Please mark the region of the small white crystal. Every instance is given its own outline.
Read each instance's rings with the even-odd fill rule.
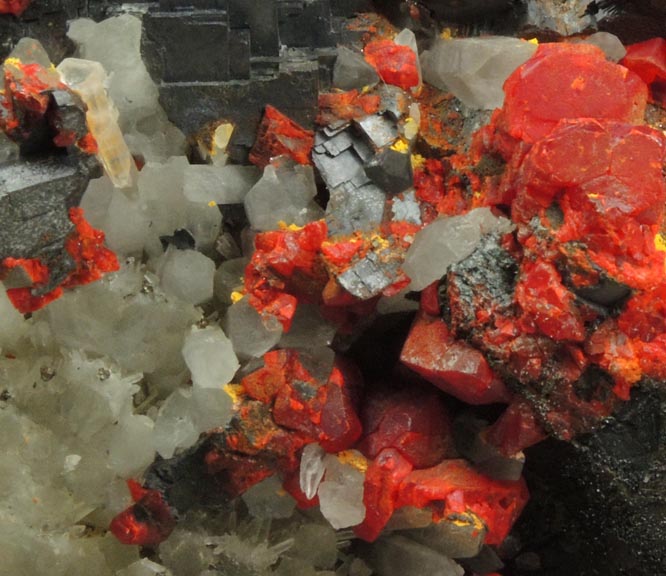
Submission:
[[[162,288],[167,292],[186,302],[197,305],[211,300],[213,295],[213,278],[215,271],[215,264],[211,259],[195,250],[180,250],[170,245],[157,269]]]
[[[420,89],[422,78],[422,74],[416,38],[414,32],[408,28],[405,28],[393,38],[395,44],[409,47],[415,54],[416,58],[418,77],[419,81],[417,86],[412,88],[413,91],[417,91]]]
[[[66,456],[64,463],[64,470],[67,474],[67,472],[72,472],[78,465],[81,460],[81,456],[77,454],[70,454]]]
[[[313,201],[317,193],[312,166],[297,165],[281,156],[264,169],[263,175],[247,194],[244,201],[246,212],[252,228],[259,231],[277,229],[280,222],[302,226],[311,221],[322,217],[324,211]]]
[[[423,53],[421,61],[425,81],[443,90],[450,91],[466,105],[473,108],[490,109],[501,107],[504,100],[503,84],[511,73],[533,55],[537,48],[535,44],[515,38],[499,37],[438,39],[429,50]]]
[[[594,45],[600,48],[605,54],[607,59],[614,62],[619,62],[626,54],[626,49],[619,38],[613,34],[601,31],[593,34],[580,41],[582,42]]]
[[[494,216],[489,208],[477,208],[464,215],[441,218],[428,225],[416,234],[415,240],[408,250],[402,270],[411,278],[410,290],[421,290],[445,274],[449,266],[464,259],[472,253],[479,243],[483,235],[493,232],[505,233],[512,229],[512,225],[506,218]]]
[[[318,569],[332,569],[336,563],[338,554],[336,532],[331,526],[324,524],[303,523],[294,535],[294,545],[288,554],[303,560]]]
[[[192,417],[195,428],[199,433],[226,426],[233,415],[233,401],[230,395],[224,389],[194,387],[192,390]]]
[[[296,501],[282,487],[282,483],[279,478],[275,476],[271,476],[253,486],[242,495],[243,500],[247,506],[250,513],[254,518],[278,519],[291,517],[295,509]]]
[[[315,497],[325,471],[324,458],[326,454],[319,444],[313,443],[304,447],[301,458],[299,478],[300,489],[306,496],[310,500]]]
[[[165,567],[146,558],[145,558],[133,563],[126,568],[117,572],[115,576],[171,576],[171,572]]]
[[[155,452],[154,443],[154,423],[148,416],[128,414],[121,418],[111,434],[109,445],[109,464],[119,476],[127,478],[141,471],[153,461]]]
[[[189,447],[197,441],[199,435],[192,421],[191,406],[191,390],[177,389],[165,401],[159,410],[154,429],[154,438],[156,450],[164,458],[169,458],[173,456],[176,450]]]
[[[202,388],[220,388],[231,381],[239,367],[238,361],[231,342],[219,326],[210,326],[203,329],[194,328],[186,338],[182,350],[183,357],[191,373],[194,386]]]
[[[343,463],[335,455],[327,455],[324,460],[326,470],[324,481],[320,483],[317,494],[319,498],[321,512],[334,529],[339,529],[359,525],[365,517],[366,510],[363,501],[364,473],[349,463]],[[353,450],[348,453],[354,453],[353,458],[365,459],[359,452]]]
[[[185,168],[184,177],[184,195],[189,201],[207,204],[211,202],[218,204],[238,204],[243,202],[248,192],[257,182],[260,176],[259,170],[253,166],[227,165],[223,166],[207,165],[191,165]]]
[[[250,303],[248,298],[244,297],[229,307],[224,319],[224,328],[233,344],[233,348],[239,358],[243,360],[261,356],[278,343],[282,334],[282,326],[277,320],[271,317],[264,320],[262,317]]]

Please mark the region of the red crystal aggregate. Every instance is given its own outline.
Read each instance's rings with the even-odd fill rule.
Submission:
[[[310,160],[310,155],[314,142],[314,133],[302,127],[272,106],[267,105],[257,134],[257,138],[249,156],[250,162],[264,169],[270,162],[271,158],[283,155],[288,155],[296,162],[300,164],[308,164]]]
[[[364,51],[365,60],[374,67],[382,80],[387,83],[406,89],[417,86],[419,82],[419,76],[416,55],[412,49],[407,46],[399,45],[390,40],[377,40],[366,44]]]
[[[14,306],[22,313],[32,312],[41,308],[61,295],[64,288],[69,288],[90,283],[99,279],[106,273],[115,271],[119,269],[118,259],[114,253],[104,246],[104,233],[93,228],[85,219],[81,208],[74,207],[69,209],[69,216],[75,228],[65,242],[65,249],[75,262],[75,268],[61,284],[53,290],[42,295],[33,295],[34,288],[44,284],[48,279],[48,270],[46,266],[37,260],[26,260],[7,258],[0,264],[0,269],[10,269],[16,266],[22,267],[33,281],[33,287],[13,288],[7,290],[7,295]]]
[[[27,8],[30,4],[32,0],[0,0],[0,14],[11,14],[15,16],[20,16]]]

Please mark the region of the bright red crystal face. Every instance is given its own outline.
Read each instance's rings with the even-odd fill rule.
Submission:
[[[504,86],[506,98],[498,123],[511,137],[532,143],[547,135],[561,119],[593,118],[632,123],[642,123],[647,99],[647,87],[639,77],[625,68],[608,61],[601,50],[591,45],[562,43],[540,45],[534,57],[518,68],[507,80]]]
[[[272,106],[267,105],[258,132],[257,138],[249,156],[250,162],[264,169],[270,162],[271,158],[286,155],[290,157],[299,164],[309,164],[311,151],[314,144],[314,133],[302,127]]]
[[[15,16],[20,16],[27,8],[30,4],[32,0],[0,0],[0,14],[11,14]]]
[[[630,45],[626,47],[626,54],[620,63],[625,67],[639,76],[646,84],[650,85],[656,81],[662,81],[666,80],[666,39],[662,38],[654,38],[642,42]]]
[[[390,40],[376,40],[365,45],[364,52],[365,58],[377,71],[382,80],[388,84],[396,85],[404,89],[412,88],[418,85],[419,79],[416,56],[413,50],[407,46],[399,45]]]
[[[421,313],[414,322],[401,354],[401,361],[427,380],[446,392],[470,404],[482,404],[508,401],[509,394],[501,380],[495,375],[482,353],[464,342],[454,340],[442,318],[430,317]]]
[[[368,458],[375,458],[385,449],[395,449],[416,468],[424,468],[435,465],[453,452],[450,421],[447,411],[439,395],[434,394],[392,393],[381,394],[377,393],[365,399],[362,418],[363,422],[364,436],[358,447]]]

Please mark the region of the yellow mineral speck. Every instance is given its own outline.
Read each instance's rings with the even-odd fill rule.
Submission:
[[[344,464],[349,465],[364,473],[365,473],[368,467],[368,463],[366,458],[361,454],[357,451],[353,450],[340,451],[336,456],[340,463]]]
[[[418,154],[413,154],[412,153],[411,158],[412,169],[415,170],[422,167],[425,163],[425,159],[422,155]]]
[[[537,45],[539,44],[539,42],[537,38],[530,38],[532,39],[528,39],[527,42]]]
[[[281,220],[277,222],[280,229],[280,230],[297,231],[303,229],[303,226],[301,226],[291,223],[293,224],[288,224],[284,221]]]
[[[229,383],[223,386],[223,390],[230,396],[235,405],[241,402],[245,394],[243,386],[239,384]]]
[[[233,124],[229,123],[223,123],[216,128],[213,137],[213,150],[211,151],[213,155],[220,151],[225,152],[230,141],[233,134],[234,128]]]
[[[87,107],[86,119],[88,127],[98,146],[98,157],[111,181],[117,188],[126,188],[132,185],[132,177],[131,170],[133,161],[131,154],[118,125],[118,111],[108,96],[105,87],[107,76],[103,66],[97,62],[73,58],[67,58],[60,63],[57,69],[66,85],[83,100]]]
[[[444,28],[440,34],[440,38],[444,39],[445,40],[449,40],[453,37],[451,28],[447,27],[445,28]]]
[[[666,252],[666,235],[662,234],[657,234],[655,237],[655,246],[657,250]]]
[[[403,153],[407,153],[409,150],[409,145],[408,141],[402,138],[399,138],[391,146],[391,149],[398,152]]]
[[[211,200],[208,204],[209,207],[213,207],[217,206],[217,203],[215,201]]]
[[[242,292],[238,291],[233,291],[230,296],[232,303],[235,303],[241,300],[244,296]]]

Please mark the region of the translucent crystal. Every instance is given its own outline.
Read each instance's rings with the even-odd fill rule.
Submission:
[[[221,304],[227,306],[231,304],[231,293],[243,287],[243,274],[249,260],[242,258],[235,258],[237,259],[228,260],[221,263],[216,271],[214,278],[214,294],[217,301]]]
[[[505,218],[495,217],[488,208],[477,208],[462,216],[447,217],[436,220],[417,233],[415,239],[406,254],[403,270],[411,279],[410,290],[421,290],[445,274],[449,266],[469,256],[480,242],[482,235],[493,232],[503,233],[512,230],[512,224]]]
[[[426,573],[441,576],[463,576],[464,570],[455,562],[449,558],[427,547],[405,537],[397,535],[393,535],[381,539],[376,542],[373,549],[373,564],[376,571],[383,576],[422,576]]]
[[[177,527],[167,540],[160,545],[159,550],[161,562],[177,576],[200,576],[201,572],[206,569],[215,562],[213,551],[210,547],[203,545],[204,534],[198,531],[193,532],[185,528]]]
[[[154,428],[154,423],[148,416],[129,414],[122,417],[114,428],[110,438],[109,447],[109,464],[120,477],[128,478],[140,472],[153,461],[155,452],[153,432]]]
[[[208,388],[194,387],[192,391],[192,417],[194,426],[197,432],[203,432],[226,426],[233,414],[233,402],[228,393],[224,390],[216,388]]]
[[[294,499],[283,489],[281,480],[277,476],[272,476],[256,484],[244,493],[242,497],[251,515],[257,518],[270,518],[274,519],[287,518],[291,517],[294,511],[296,503]]]
[[[239,365],[232,343],[219,326],[210,326],[203,329],[194,328],[186,338],[183,346],[182,353],[186,363],[191,372],[194,386],[201,388],[220,388],[231,381]]]
[[[209,258],[196,250],[180,250],[170,245],[158,266],[157,272],[164,291],[186,302],[196,305],[209,301],[213,295],[213,278],[215,271],[215,263]]]
[[[416,38],[414,32],[408,28],[405,28],[393,38],[396,45],[408,46],[413,51],[416,56],[417,67],[419,78],[419,84],[412,90],[417,90],[420,88],[422,75]]]
[[[325,471],[324,458],[326,454],[319,444],[313,443],[304,447],[301,458],[299,477],[300,490],[305,494],[308,499],[313,499],[316,495]]]
[[[601,31],[593,34],[582,40],[582,42],[598,46],[606,55],[607,59],[614,62],[619,62],[626,54],[626,50],[620,39],[616,36],[608,32]]]
[[[185,168],[184,175],[184,194],[187,199],[193,202],[206,203],[213,202],[217,204],[237,204],[242,203],[249,190],[256,184],[260,176],[259,170],[253,166],[227,165],[223,166],[207,165],[192,165]]]
[[[339,46],[333,72],[333,86],[343,90],[362,89],[366,86],[373,86],[379,82],[379,76],[373,67],[364,59],[363,55],[344,46]]]
[[[25,37],[19,40],[10,55],[10,58],[15,58],[19,60],[24,64],[37,64],[44,68],[50,68],[51,62],[48,54],[40,42],[34,39]]]
[[[156,451],[164,458],[169,458],[173,456],[176,450],[189,447],[197,441],[199,434],[194,425],[191,412],[191,391],[177,388],[165,401],[161,407],[155,422],[154,435]]]
[[[281,157],[265,168],[263,175],[256,185],[247,193],[244,203],[248,218],[252,227],[257,230],[271,230],[279,228],[279,223],[294,224],[301,226],[313,220],[320,218],[323,214],[322,209],[314,203],[314,198],[317,193],[312,166],[296,165],[288,159]]]
[[[503,86],[504,82],[512,72],[534,54],[537,48],[536,44],[509,37],[485,37],[473,38],[438,39],[429,50],[423,53],[421,61],[425,81],[443,90],[451,92],[466,105],[474,108],[491,109],[502,106],[504,99]]]
[[[224,319],[224,328],[232,342],[234,351],[242,361],[250,358],[259,357],[269,350],[278,343],[282,334],[282,325],[271,316],[265,320],[249,302],[248,298],[244,297],[229,307]]]
[[[25,333],[28,327],[26,322],[21,314],[15,308],[7,296],[4,286],[0,283],[0,350],[7,350]]]
[[[98,147],[98,156],[106,171],[116,187],[123,188],[129,187],[132,182],[131,173],[132,157],[118,125],[118,112],[113,103],[107,95],[105,85],[107,78],[106,72],[101,64],[92,61],[72,58],[67,58],[59,64],[58,69],[64,83],[83,100],[87,107],[86,119],[89,130],[96,140]]]
[[[171,572],[165,567],[146,558],[144,558],[117,572],[116,576],[171,576]]]
[[[347,528],[361,523],[365,517],[365,507],[363,500],[364,473],[349,463],[340,461],[337,456],[327,455],[324,460],[326,470],[324,480],[319,484],[318,493],[321,513],[335,529]],[[347,451],[363,461],[363,456],[355,451]]]

